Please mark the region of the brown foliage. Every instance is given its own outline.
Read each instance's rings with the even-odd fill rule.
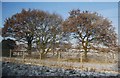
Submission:
[[[114,30],[114,28],[111,23],[108,19],[98,15],[96,12],[94,13],[86,11],[81,12],[79,9],[77,10],[73,10],[69,12],[70,16],[63,22],[63,30],[64,32],[68,32],[75,33],[74,36],[75,34],[75,38],[77,38],[82,45],[82,46],[85,51],[85,56],[87,56],[87,52],[88,46],[91,44],[89,43],[101,44],[105,46],[110,46],[116,44],[116,34]]]
[[[16,40],[21,41],[25,43],[27,42],[28,48],[26,48],[30,51],[28,52],[31,52],[32,44],[34,42],[38,42],[38,40],[35,40],[39,38],[40,44],[42,44],[42,47],[46,47],[44,49],[48,48],[47,47],[48,42],[50,46],[51,41],[50,43],[49,40],[54,39],[56,39],[56,34],[58,34],[60,29],[59,26],[60,28],[59,24],[60,25],[62,21],[62,17],[60,15],[54,14],[56,13],[50,14],[50,13],[39,10],[33,9],[32,11],[31,9],[27,10],[23,9],[20,13],[15,14],[11,17],[6,19],[5,22],[4,27],[2,32],[2,36],[5,37],[6,37],[10,36],[15,38]]]

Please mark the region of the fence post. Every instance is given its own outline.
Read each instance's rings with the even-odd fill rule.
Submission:
[[[11,57],[11,48],[10,50],[10,59]]]
[[[58,68],[60,64],[60,52],[58,52]]]
[[[23,59],[23,64],[24,62],[24,51],[22,51]]]
[[[113,52],[113,63],[115,63],[115,56],[116,56]]]
[[[42,57],[40,52],[40,60],[42,59],[41,56]]]
[[[83,60],[82,56],[83,56],[81,52],[80,56],[81,55],[80,61],[81,65],[81,69],[83,69]]]
[[[107,64],[108,62],[108,60],[107,53],[105,54],[106,60],[105,60]]]

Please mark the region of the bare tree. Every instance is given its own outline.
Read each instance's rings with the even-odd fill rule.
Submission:
[[[62,17],[60,15],[53,13],[54,14],[45,13],[48,15],[45,16],[43,21],[38,21],[38,23],[35,33],[36,31],[36,39],[37,47],[40,53],[41,57],[40,56],[41,59],[45,57],[47,53],[51,50],[54,50],[56,42],[59,41],[61,33],[61,27]]]
[[[81,12],[78,8],[78,10],[73,10],[69,12],[70,16],[64,21],[63,26],[63,31],[66,32],[71,33],[69,32],[73,33],[74,38],[78,39],[79,43],[81,44],[83,49],[84,49],[84,55],[87,62],[87,58],[88,48],[89,50],[91,43],[93,46],[93,42],[95,44],[100,44],[104,46],[110,46],[114,44],[116,44],[116,34],[114,30],[114,28],[111,23],[113,23],[108,20],[108,19],[98,15],[96,12],[94,13],[86,11]]]
[[[15,38],[17,41],[22,42],[28,45],[27,49],[28,49],[29,54],[31,55],[31,51],[33,43],[37,41],[34,41],[39,38],[41,39],[42,37],[44,41],[45,39],[46,41],[47,42],[43,42],[41,43],[43,48],[44,47],[46,46],[43,44],[48,43],[48,40],[50,40],[49,36],[50,37],[55,37],[51,39],[54,40],[57,38],[55,38],[57,33],[55,33],[57,32],[53,30],[56,30],[59,26],[59,25],[62,20],[60,16],[56,14],[50,14],[47,12],[45,12],[40,10],[32,9],[34,10],[28,9],[30,10],[21,9],[23,10],[19,13],[15,14],[11,17],[6,19],[5,22],[4,27],[2,32],[2,36],[5,37],[9,37],[7,36]],[[54,31],[54,34],[51,32]]]

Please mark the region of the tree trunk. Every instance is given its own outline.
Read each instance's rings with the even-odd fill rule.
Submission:
[[[59,56],[59,52],[57,50],[57,58]]]
[[[61,53],[59,51],[58,53],[58,61],[59,61],[61,57]]]
[[[86,41],[84,41],[83,39],[82,44],[84,51],[84,61],[87,62],[88,62],[87,51],[88,53],[88,37]]]
[[[32,41],[28,41],[28,54],[31,55],[32,43]]]
[[[46,54],[42,53],[41,54],[41,59],[44,59],[46,56]]]
[[[88,61],[87,52],[87,47],[85,47],[84,50],[84,61],[87,62]]]
[[[42,49],[41,58],[42,59],[44,59],[46,56],[45,49]]]
[[[53,57],[55,54],[54,48],[53,47]]]

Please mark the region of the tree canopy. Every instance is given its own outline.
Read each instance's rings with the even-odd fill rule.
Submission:
[[[27,43],[28,47],[27,48],[30,55],[31,53],[31,51],[33,42],[38,42],[34,40],[38,39],[43,41],[41,42],[43,43],[39,43],[43,46],[45,46],[41,44],[48,43],[49,43],[50,38],[56,39],[52,37],[56,37],[57,32],[59,32],[56,30],[60,30],[59,25],[60,23],[61,25],[62,17],[60,15],[56,14],[55,13],[51,14],[50,13],[39,10],[33,9],[34,10],[28,9],[30,10],[21,9],[23,10],[19,13],[15,14],[11,17],[7,18],[5,21],[4,27],[2,32],[2,36],[4,37],[8,37],[9,36],[15,38],[17,41]],[[54,35],[53,33],[54,31]]]
[[[116,44],[116,38],[117,40],[116,34],[114,30],[114,27],[112,26],[112,22],[111,22],[106,18],[105,18],[101,16],[97,14],[99,13],[94,12],[94,13],[87,11],[85,11],[81,12],[78,8],[77,10],[73,10],[69,12],[69,16],[70,15],[63,23],[63,31],[66,32],[70,33],[74,33],[74,38],[78,39],[79,42],[82,46],[85,51],[84,54],[85,52],[85,58],[87,58],[87,54],[88,50],[89,49],[91,44],[93,45],[94,44],[100,44],[104,46],[111,46]]]
[[[77,39],[80,45],[84,50],[84,54],[86,59],[88,50],[89,49],[95,44],[109,47],[112,46],[116,45],[117,39],[117,37],[113,26],[111,21],[95,12],[83,11],[78,10],[80,9],[70,11],[69,14],[69,16],[64,22],[61,16],[55,13],[51,13],[39,10],[33,9],[34,10],[28,9],[29,10],[21,9],[23,10],[19,13],[17,13],[10,17],[5,20],[4,26],[2,32],[2,36],[5,37],[12,37],[16,39],[16,41],[22,42],[28,45],[27,49],[29,53],[30,54],[31,54],[31,50],[33,45],[33,43],[35,43],[38,50],[42,56],[44,56],[48,53],[50,49],[54,49],[55,48],[55,44],[59,44],[56,42],[60,42],[60,41],[64,42],[64,40],[68,40],[68,38],[69,38],[67,34],[69,33],[70,35],[72,32],[72,37],[74,37],[74,39]]]

